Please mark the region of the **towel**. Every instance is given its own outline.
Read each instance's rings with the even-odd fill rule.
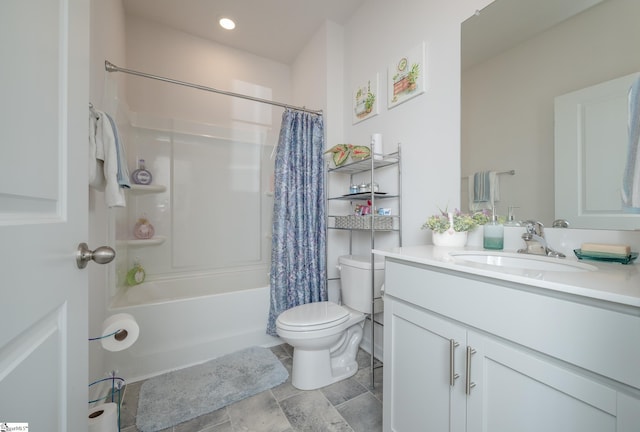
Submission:
[[[623,206],[630,211],[636,211],[640,210],[640,112],[640,75],[634,82],[629,90],[628,101],[629,106],[628,113],[628,136],[627,159],[623,179],[622,196]]]
[[[475,173],[472,177],[469,178],[469,211],[472,212],[479,211],[485,209],[493,209],[495,206],[495,202],[499,201],[499,183],[498,176],[496,171],[483,171]]]
[[[105,202],[108,207],[126,207],[126,202],[123,187],[130,187],[128,180],[123,177],[128,175],[126,164],[126,156],[119,137],[115,123],[106,113],[90,108],[89,131],[89,183],[92,187],[105,192]]]

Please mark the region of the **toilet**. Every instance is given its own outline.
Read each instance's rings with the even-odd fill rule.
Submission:
[[[311,390],[323,387],[352,376],[358,371],[356,356],[362,338],[365,313],[370,313],[372,297],[371,280],[371,265],[370,256],[346,255],[338,258],[340,274],[342,305],[333,301],[315,302],[294,307],[281,313],[276,321],[276,330],[280,338],[293,347],[292,386],[302,390]],[[384,275],[384,260],[377,256],[374,264],[375,296],[379,297]]]

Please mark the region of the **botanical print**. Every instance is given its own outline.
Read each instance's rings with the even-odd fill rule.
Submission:
[[[388,66],[388,107],[391,108],[420,94],[424,93],[425,89],[425,77],[426,73],[425,69],[424,42]]]
[[[378,74],[376,74],[374,78],[369,80],[361,85],[354,91],[353,106],[353,124],[355,124],[378,114]]]

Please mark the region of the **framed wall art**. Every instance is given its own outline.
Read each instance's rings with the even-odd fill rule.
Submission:
[[[374,116],[378,114],[378,74],[376,73],[374,77],[364,82],[356,88],[353,94],[353,125],[366,119]]]
[[[388,108],[391,108],[425,92],[426,84],[425,43],[424,42],[399,57],[392,63],[388,67]]]

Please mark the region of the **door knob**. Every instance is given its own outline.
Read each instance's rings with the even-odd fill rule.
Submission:
[[[115,250],[107,246],[102,246],[92,251],[88,247],[87,243],[80,243],[77,250],[76,258],[76,262],[79,269],[85,268],[88,262],[92,260],[99,264],[105,264],[109,263],[114,259],[116,254]]]

